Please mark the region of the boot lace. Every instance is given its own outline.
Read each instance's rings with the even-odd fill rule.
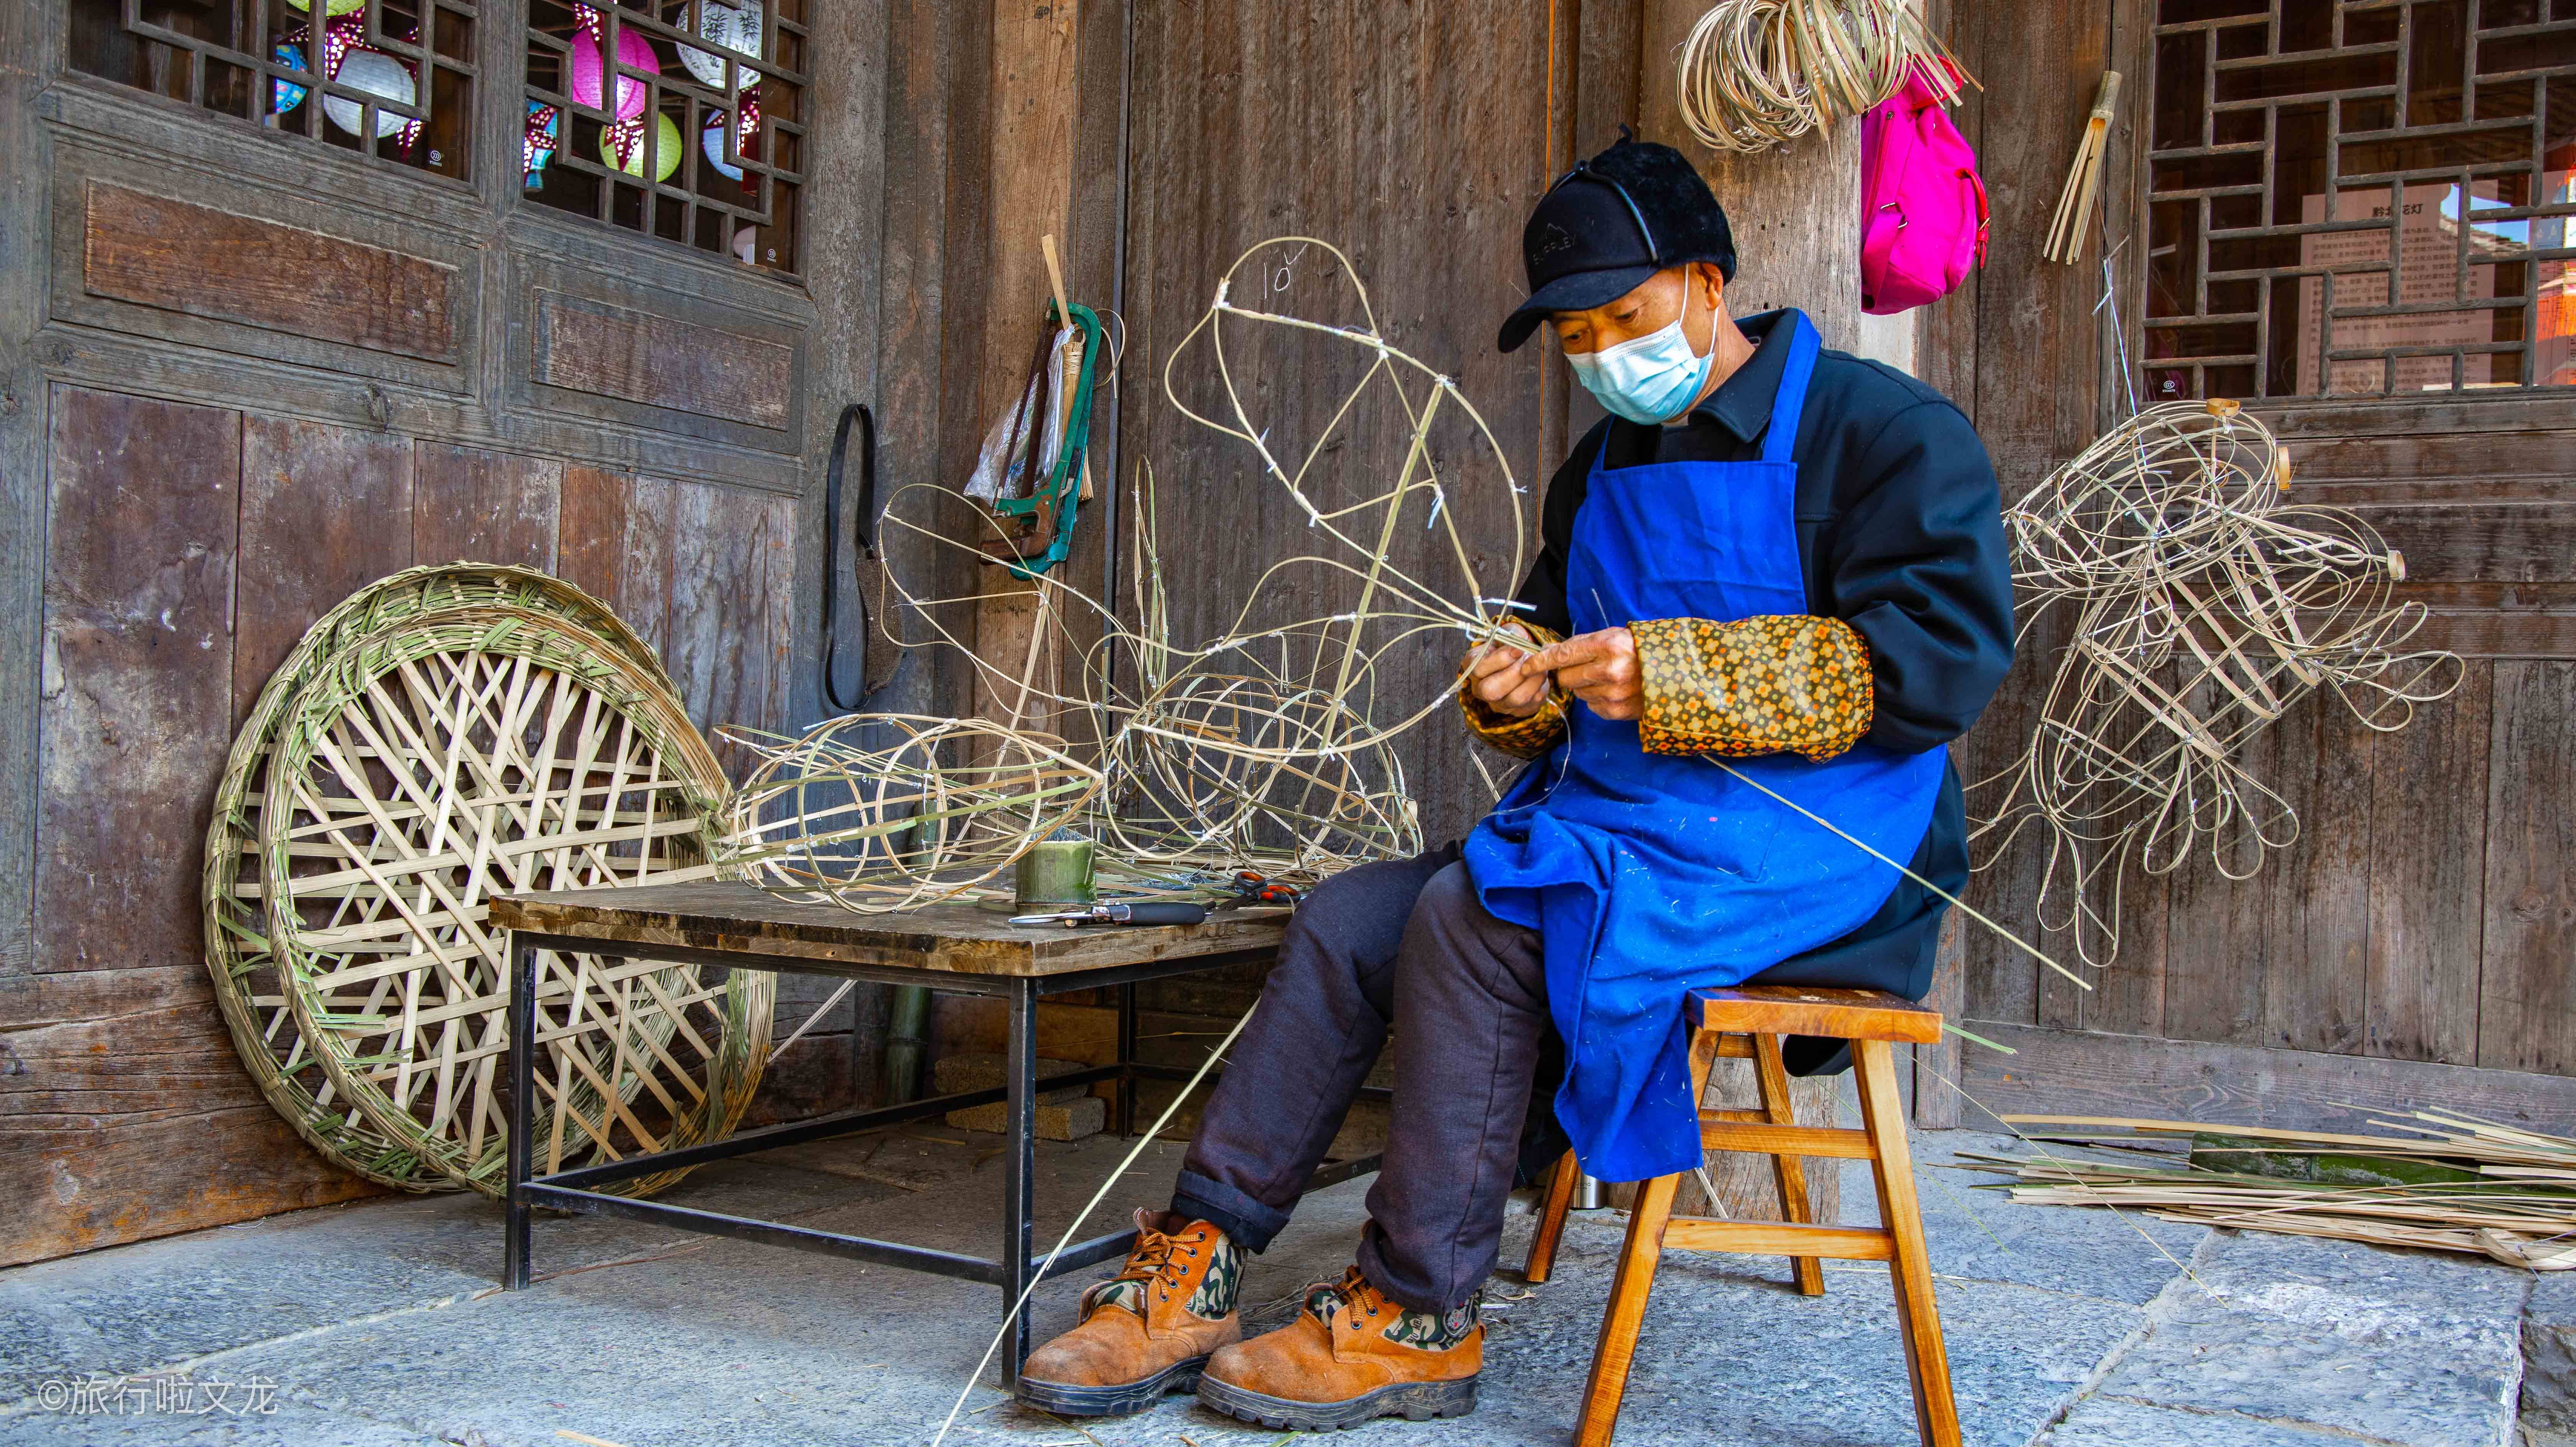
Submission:
[[[1140,1224],[1137,1242],[1119,1275],[1089,1288],[1083,1296],[1083,1315],[1102,1305],[1118,1304],[1145,1316],[1149,1292],[1168,1302],[1187,1267],[1185,1258],[1197,1255],[1197,1247],[1184,1247],[1175,1237]]]

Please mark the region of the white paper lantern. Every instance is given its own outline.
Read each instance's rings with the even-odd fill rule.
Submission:
[[[331,79],[339,85],[408,106],[415,101],[416,87],[412,71],[397,58],[371,49],[353,47],[343,57]],[[355,134],[360,130],[363,108],[358,101],[326,94],[322,102],[327,118],[341,130]],[[377,137],[393,136],[410,124],[409,117],[379,108],[376,118]]]
[[[757,2],[737,7],[704,0],[697,32],[701,39],[740,53],[765,59],[762,10]],[[684,44],[677,49],[682,63],[702,84],[719,91],[727,89],[731,63],[724,57]],[[745,84],[756,82],[756,77],[746,76]]]

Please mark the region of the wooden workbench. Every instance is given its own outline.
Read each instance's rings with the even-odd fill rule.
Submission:
[[[1139,1079],[1187,1079],[1191,1072],[1137,1061],[1134,984],[1267,956],[1284,933],[1286,912],[1227,912],[1196,926],[1014,927],[1005,915],[963,904],[871,915],[775,898],[744,883],[702,882],[623,889],[531,894],[492,901],[490,924],[509,931],[511,1120],[505,1287],[524,1288],[530,1276],[530,1211],[535,1206],[615,1216],[985,1282],[1000,1286],[1008,1324],[1003,1380],[1011,1386],[1030,1348],[1028,1316],[1016,1308],[1039,1278],[1125,1255],[1135,1236],[1131,1228],[1072,1245],[1050,1265],[1035,1251],[1032,1231],[1036,1101],[1035,1010],[1043,996],[1105,987],[1118,990],[1118,1059],[1046,1079],[1049,1091],[1114,1079],[1119,1085],[1117,1128],[1130,1135]],[[1004,1085],[767,1128],[713,1142],[539,1177],[532,1174],[533,1026],[538,956],[547,951],[573,951],[655,961],[814,974],[1000,998],[1009,1003]],[[998,1100],[1004,1102],[1008,1134],[1001,1250],[989,1259],[625,1197],[601,1189],[617,1182],[784,1146],[842,1136]],[[1330,1165],[1309,1181],[1310,1190],[1376,1169],[1375,1157]]]

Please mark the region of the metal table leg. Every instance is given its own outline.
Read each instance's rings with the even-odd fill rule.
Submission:
[[[1117,1037],[1117,1059],[1121,1069],[1116,1106],[1116,1129],[1122,1139],[1132,1139],[1135,1133],[1137,1077],[1132,1067],[1137,1061],[1138,1033],[1134,982],[1119,986]]]
[[[507,1216],[503,1281],[504,1289],[521,1290],[529,1284],[532,1240],[531,1213],[523,1188],[531,1175],[533,1144],[533,1052],[536,949],[513,932],[507,941],[506,956],[511,962],[508,1057],[511,1100],[509,1139],[507,1149]]]
[[[1005,1160],[1001,1288],[1009,1317],[1002,1360],[1004,1389],[1016,1390],[1020,1368],[1032,1348],[1030,1320],[1026,1300],[1032,1276],[1035,1120],[1037,1053],[1035,1039],[1036,981],[1018,980],[1010,993],[1006,1071],[1006,1132],[1010,1141]]]

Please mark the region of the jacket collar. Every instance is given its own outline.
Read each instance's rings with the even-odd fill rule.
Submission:
[[[1739,320],[1739,327],[1756,348],[1752,355],[1691,412],[1691,421],[1704,417],[1717,422],[1745,444],[1755,441],[1766,429],[1785,369],[1788,347],[1768,345],[1780,321],[1789,314],[1784,310],[1773,310]]]

